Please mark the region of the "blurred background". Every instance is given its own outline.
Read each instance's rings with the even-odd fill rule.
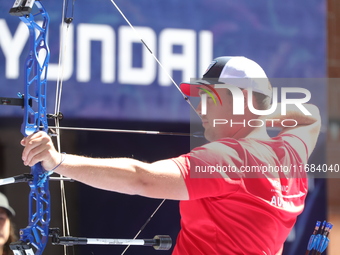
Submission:
[[[340,20],[340,5],[334,0],[291,0],[281,1],[259,0],[170,0],[166,1],[150,0],[116,0],[117,4],[135,27],[139,36],[135,34],[109,0],[66,2],[66,16],[74,19],[71,25],[61,29],[63,1],[47,1],[42,2],[51,18],[50,31],[48,36],[51,56],[48,74],[48,112],[54,112],[57,79],[62,72],[63,85],[60,111],[65,115],[60,125],[66,127],[85,127],[164,131],[169,132],[202,132],[195,124],[199,121],[190,114],[190,108],[165,73],[169,73],[176,83],[201,76],[213,58],[224,55],[249,57],[261,65],[275,87],[296,85],[310,90],[312,97],[310,102],[319,106],[322,116],[322,129],[317,146],[310,159],[310,163],[340,166],[340,105],[339,100],[340,52],[339,48],[340,34],[338,27]],[[70,230],[72,236],[111,238],[132,238],[159,204],[158,200],[118,194],[95,189],[76,182],[65,183]],[[164,158],[175,157],[189,151],[191,146],[204,143],[204,139],[181,136],[155,135],[61,130],[61,151],[95,157],[130,157],[150,162]],[[285,244],[284,254],[295,255],[304,254],[310,236],[317,220],[327,220],[334,224],[327,254],[335,255],[339,251],[340,223],[340,174],[309,175],[309,194],[307,198],[305,211],[300,216]],[[24,89],[25,60],[29,50],[27,27],[16,17],[8,15],[14,1],[0,2],[0,97],[14,97]],[[23,112],[19,107],[0,105],[0,179],[31,171],[21,162],[20,130]],[[175,241],[179,228],[178,202],[166,201],[141,234],[140,238],[150,238],[158,234],[169,234]],[[18,230],[26,226],[29,188],[26,183],[1,186],[0,190],[8,196],[12,206],[17,212],[15,223]],[[68,248],[76,254],[121,254],[125,247],[118,246],[96,246],[91,245]],[[51,182],[52,214],[51,227],[62,227],[59,183]],[[126,254],[171,254],[171,251],[154,251],[151,247],[136,247],[129,248]],[[60,39],[64,41],[64,64],[61,72],[58,65]],[[47,245],[46,254],[62,254],[62,247]],[[139,35],[163,65],[162,69],[143,46]]]

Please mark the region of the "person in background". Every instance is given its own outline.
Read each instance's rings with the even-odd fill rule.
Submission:
[[[12,219],[15,215],[15,211],[13,209],[9,204],[7,197],[2,193],[0,193],[0,255],[12,255],[13,253],[11,249],[10,248],[9,244],[16,241],[17,239],[16,235],[15,234],[14,223],[13,225]]]

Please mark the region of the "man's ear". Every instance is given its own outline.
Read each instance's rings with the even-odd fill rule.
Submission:
[[[248,97],[250,93],[249,93],[248,89],[242,89],[242,91],[244,98],[244,109],[248,108]]]

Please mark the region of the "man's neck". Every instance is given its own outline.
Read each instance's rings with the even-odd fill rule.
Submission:
[[[247,128],[243,128],[238,130],[232,137],[236,139],[244,138],[248,138],[265,139],[269,139],[270,137],[268,134],[265,126],[261,126],[263,127]]]

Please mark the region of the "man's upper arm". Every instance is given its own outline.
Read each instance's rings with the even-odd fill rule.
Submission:
[[[141,195],[154,198],[161,198],[179,200],[188,200],[189,197],[185,183],[180,170],[176,163],[170,159],[158,161],[148,164],[147,168],[150,175],[146,177],[145,184]]]

